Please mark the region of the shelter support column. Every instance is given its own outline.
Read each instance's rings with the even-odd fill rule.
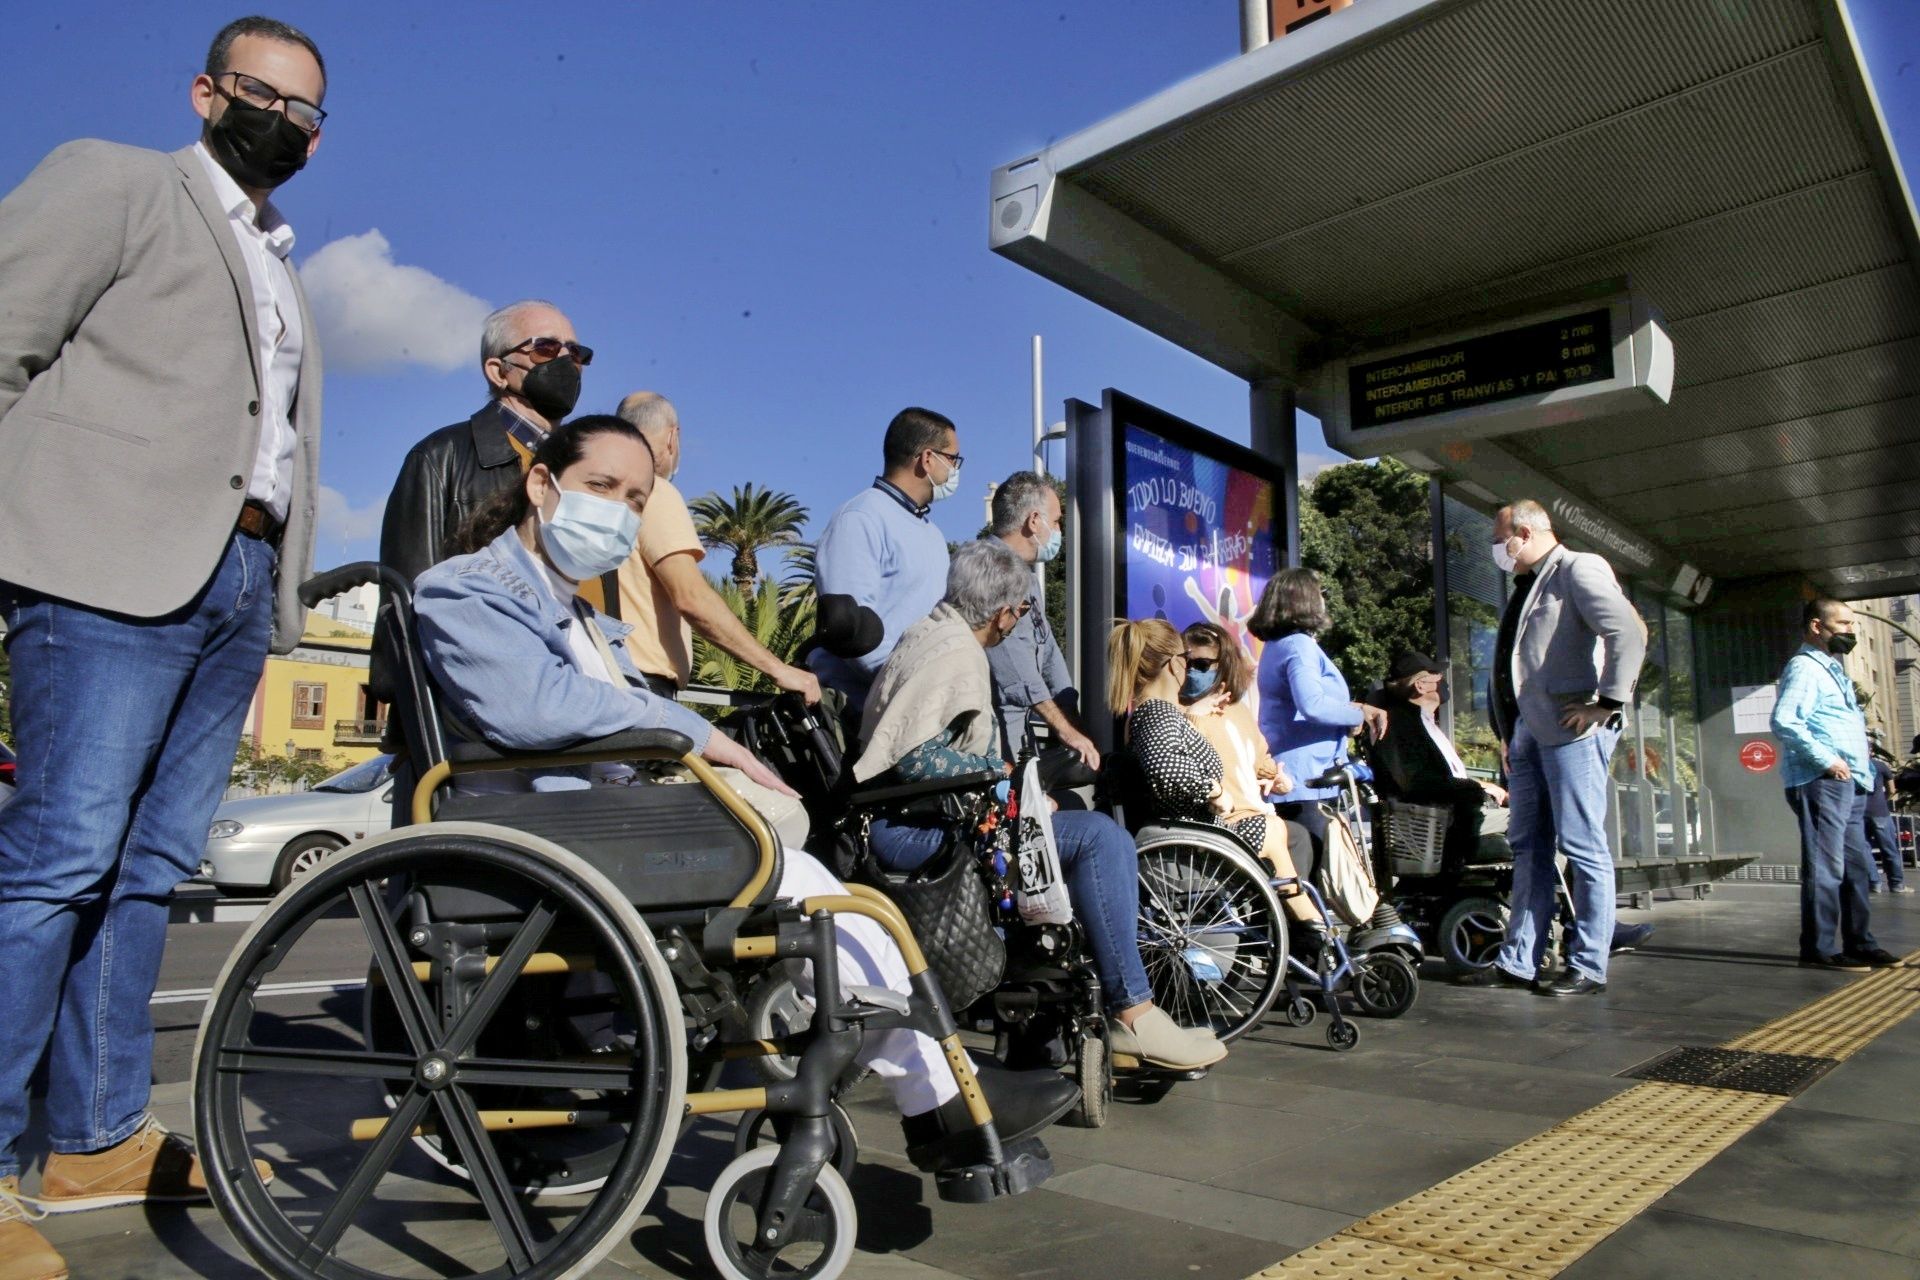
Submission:
[[[1285,534],[1285,564],[1298,567],[1300,560],[1300,533],[1299,529],[1297,421],[1295,392],[1291,384],[1279,379],[1269,379],[1253,383],[1250,392],[1250,445],[1255,452],[1284,464],[1293,482],[1281,487],[1282,510],[1276,513],[1278,526]]]

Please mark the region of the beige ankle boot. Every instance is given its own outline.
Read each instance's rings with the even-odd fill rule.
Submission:
[[[21,1196],[17,1176],[0,1178],[0,1280],[67,1280],[69,1271],[63,1258],[32,1224],[44,1216],[46,1212]]]

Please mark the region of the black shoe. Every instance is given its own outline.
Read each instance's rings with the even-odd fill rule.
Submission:
[[[1482,970],[1477,971],[1460,979],[1461,985],[1484,987],[1507,987],[1530,990],[1538,990],[1539,984],[1533,979],[1522,978],[1506,971],[1495,963]]]
[[[1616,926],[1610,946],[1610,953],[1617,954],[1633,951],[1650,937],[1656,927],[1651,924],[1628,924]]]
[[[1565,974],[1550,983],[1543,984],[1537,988],[1542,994],[1556,997],[1585,995],[1603,993],[1606,989],[1607,983],[1569,969]]]
[[[1868,949],[1845,952],[1841,958],[1874,968],[1898,967],[1903,963],[1899,957],[1881,948],[1876,947]]]
[[[1803,956],[1799,961],[1800,966],[1839,972],[1867,972],[1872,967],[1866,960],[1847,956],[1842,954],[1834,954],[1825,956]]]
[[[1080,1088],[1074,1081],[1052,1070],[1014,1071],[975,1060],[975,1072],[992,1113],[996,1132],[1003,1147],[1036,1135],[1065,1115],[1080,1101]],[[957,1096],[932,1112],[901,1118],[909,1158],[917,1168],[929,1173],[986,1162],[979,1128],[974,1125],[963,1098]]]

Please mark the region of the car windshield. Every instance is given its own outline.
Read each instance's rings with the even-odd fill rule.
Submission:
[[[370,792],[387,781],[393,759],[391,755],[382,754],[360,763],[315,785],[312,789],[318,791],[357,793]]]

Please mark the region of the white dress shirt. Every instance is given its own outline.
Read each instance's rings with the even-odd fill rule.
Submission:
[[[294,232],[270,201],[258,209],[201,142],[194,147],[208,174],[219,203],[225,211],[248,270],[258,344],[256,365],[262,384],[259,445],[246,494],[264,504],[277,520],[285,521],[290,503],[291,475],[296,439],[291,420],[305,335],[288,260],[294,241]]]

